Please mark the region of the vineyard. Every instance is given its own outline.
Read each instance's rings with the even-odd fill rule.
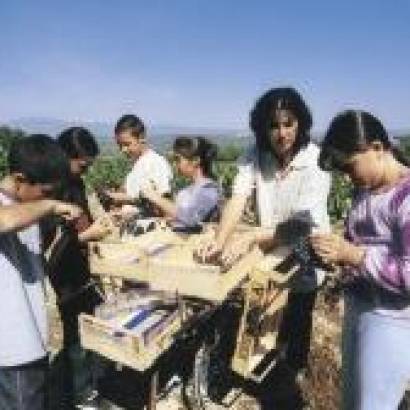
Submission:
[[[340,296],[334,283],[328,281],[322,289],[319,295],[314,314],[312,348],[309,361],[309,367],[307,377],[294,389],[289,389],[289,381],[285,378],[280,382],[282,375],[276,375],[275,388],[275,408],[283,408],[280,403],[289,399],[288,395],[292,395],[292,399],[297,401],[292,408],[300,408],[320,410],[338,409],[340,405],[340,368],[341,364],[340,345],[341,321],[343,314],[343,308]],[[112,188],[121,186],[124,177],[130,168],[130,163],[112,145],[103,147],[102,152],[88,172],[86,179],[86,186],[90,192],[97,188],[106,187]],[[214,169],[215,175],[221,186],[226,197],[231,196],[231,189],[233,180],[237,171],[235,163],[245,148],[231,143],[227,145],[221,145],[218,157]],[[352,194],[352,186],[344,177],[335,174],[332,181],[332,185],[328,203],[329,214],[335,229],[339,230],[342,222],[350,203]],[[0,175],[4,174],[7,168],[7,152],[11,142],[16,138],[24,138],[23,132],[5,127],[0,127]],[[268,380],[266,385],[255,395],[260,397],[263,408],[271,408],[269,404],[263,405],[265,393],[272,401],[272,383]],[[56,340],[62,338],[58,328],[58,321],[54,317],[52,331],[52,348],[56,349],[57,345]],[[250,396],[246,398],[238,409],[253,409],[260,408]],[[176,176],[172,184],[176,192],[187,182]],[[400,142],[406,153],[410,152],[409,137]],[[55,307],[51,314],[55,316]]]
[[[112,188],[121,186],[125,176],[129,170],[131,165],[124,156],[117,152],[113,144],[103,143],[102,147],[101,154],[90,169],[86,177],[86,184],[89,191],[92,191],[97,188]],[[238,158],[243,152],[248,141],[243,139],[238,143],[232,142],[232,140],[227,143],[219,145],[218,157],[214,167],[214,173],[223,190],[225,197],[229,197],[231,194],[232,183],[237,171],[235,163]],[[338,175],[334,175],[328,206],[330,216],[333,223],[336,223],[342,219],[350,202],[351,192],[351,186],[345,179]],[[8,149],[12,141],[16,138],[21,138],[25,135],[23,131],[8,128],[9,127],[0,127],[0,176],[4,174],[7,168],[6,160]],[[173,183],[174,191],[177,191],[187,183],[181,177],[175,176]],[[166,146],[159,147],[162,151],[166,150]],[[155,148],[155,139],[153,143]]]

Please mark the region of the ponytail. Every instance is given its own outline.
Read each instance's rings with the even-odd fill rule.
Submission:
[[[200,166],[203,173],[206,177],[210,178],[214,178],[213,171],[213,162],[217,156],[217,146],[204,137],[199,136],[197,137],[180,137],[176,138],[173,148],[174,152],[175,152],[190,160],[197,158],[199,159]]]

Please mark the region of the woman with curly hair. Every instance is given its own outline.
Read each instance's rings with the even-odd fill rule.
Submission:
[[[312,124],[311,114],[301,95],[293,88],[288,87],[272,88],[262,95],[257,101],[250,114],[250,124],[255,140],[238,164],[239,170],[233,185],[233,195],[225,207],[215,239],[200,250],[203,259],[211,259],[218,255],[225,261],[238,255],[238,244],[234,244],[227,249],[226,242],[242,215],[247,200],[256,190],[256,206],[258,221],[261,227],[266,228],[263,232],[249,239],[242,248],[243,253],[255,244],[265,251],[270,251],[282,245],[291,245],[301,237],[308,235],[312,227],[321,231],[327,231],[329,227],[329,220],[327,212],[327,198],[330,186],[330,176],[318,167],[319,148],[310,139],[310,131]],[[302,267],[302,271],[290,295],[281,333],[287,365],[296,373],[305,368],[310,341],[311,313],[315,301],[316,289],[323,279],[324,273],[312,267]]]

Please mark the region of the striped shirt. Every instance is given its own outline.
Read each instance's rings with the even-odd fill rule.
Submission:
[[[410,319],[410,177],[406,177],[396,185],[382,193],[373,193],[366,191],[360,192],[355,199],[350,210],[346,225],[346,236],[352,242],[365,248],[365,257],[361,268],[350,272],[357,276],[356,281],[364,280],[369,285],[366,289],[369,294],[365,295],[373,298],[374,306],[379,312],[392,316]]]

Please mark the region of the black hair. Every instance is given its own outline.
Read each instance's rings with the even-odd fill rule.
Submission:
[[[95,138],[91,132],[87,129],[82,127],[70,127],[59,134],[57,141],[59,145],[64,151],[69,158],[72,159],[83,157],[90,157],[95,158],[99,153],[99,148]]]
[[[380,120],[368,112],[359,110],[347,110],[336,115],[331,122],[321,146],[321,151],[319,159],[319,164],[321,168],[328,171],[333,170],[344,171],[346,162],[355,152],[359,152],[367,148],[370,143],[375,142],[380,142],[385,150],[390,150],[398,161],[409,167],[409,162],[405,157],[403,153],[394,146],[390,140],[387,132]]]
[[[250,126],[255,136],[257,148],[260,153],[272,151],[272,145],[270,135],[270,125],[273,117],[278,110],[288,110],[294,115],[298,122],[298,126],[296,140],[293,149],[293,154],[295,154],[309,143],[310,139],[310,130],[312,126],[312,116],[309,109],[300,94],[293,87],[281,87],[271,89],[264,93],[256,102],[250,114]]]
[[[217,154],[217,146],[209,141],[209,140],[203,137],[197,136],[199,137],[179,137],[174,141],[173,150],[176,153],[186,158],[191,160],[195,158],[199,158],[201,168],[204,175],[213,179],[212,164],[216,158]]]
[[[33,184],[38,183],[43,183],[45,184],[65,181],[69,174],[69,167],[68,158],[58,144],[50,136],[43,134],[34,134],[24,138],[19,139],[12,144],[8,156],[9,173],[20,173],[24,175],[28,182]]]
[[[139,139],[143,138],[145,134],[145,126],[143,122],[140,118],[135,115],[131,114],[126,114],[121,117],[117,122],[114,129],[115,134],[117,135],[122,132],[126,131],[130,131],[131,135],[136,138]]]

